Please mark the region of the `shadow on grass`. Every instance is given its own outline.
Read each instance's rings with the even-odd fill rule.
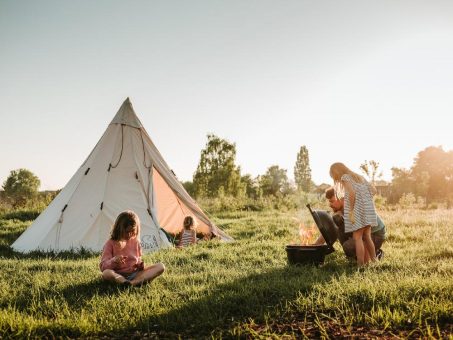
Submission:
[[[355,267],[346,264],[340,265],[335,262],[327,262],[323,267],[307,266],[286,266],[248,275],[245,272],[243,278],[218,285],[212,285],[206,292],[206,296],[189,293],[177,292],[180,304],[164,314],[151,312],[147,315],[143,315],[138,322],[116,330],[111,334],[100,333],[91,335],[121,338],[161,337],[166,338],[193,338],[208,337],[212,334],[226,338],[235,337],[229,331],[239,322],[246,322],[251,319],[262,322],[268,317],[277,317],[289,309],[285,306],[299,295],[309,295],[314,287],[328,283],[334,277],[344,274],[351,274],[356,271]],[[50,285],[39,292],[44,296],[55,297],[56,301],[64,301],[69,310],[82,310],[86,305],[87,301],[91,301],[95,296],[110,298],[122,294],[128,294],[128,289],[137,292],[144,288],[128,288],[96,278],[86,282],[72,284],[56,290]],[[65,336],[72,337],[85,336],[77,326],[59,324],[36,328],[32,331],[34,336]],[[25,312],[29,310],[36,314],[34,303],[28,293],[17,297],[16,304],[17,309]],[[39,314],[48,319],[58,318],[52,304],[40,306]],[[14,330],[5,330],[6,334],[15,334]]]
[[[96,278],[91,281],[79,284],[71,285],[63,289],[61,293],[70,308],[73,309],[81,308],[85,306],[86,302],[91,300],[95,296],[112,296],[117,295],[124,291],[130,290],[131,288],[112,282],[103,280],[100,278]]]
[[[55,300],[54,304],[50,303],[42,303],[37,306],[35,301],[31,298],[29,294],[24,294],[16,297],[14,309],[27,315],[31,315],[39,319],[45,319],[50,321],[58,319],[62,317],[60,308],[55,308],[55,304],[62,303],[66,304],[69,310],[80,310],[86,307],[87,301],[91,301],[95,296],[110,299],[121,294],[127,294],[129,288],[115,283],[104,281],[99,278],[87,282],[70,285],[63,289],[56,292],[51,285],[40,290],[40,294],[51,300]],[[77,337],[86,336],[76,323],[69,323],[51,322],[40,325],[38,321],[38,325],[31,325],[29,337],[36,338],[49,338],[53,339],[63,337],[72,338]],[[22,338],[24,336],[21,330],[7,324],[3,324],[3,327],[0,331],[0,339],[2,335],[13,338]],[[117,338],[114,333],[110,338]]]
[[[103,333],[91,335],[119,338],[143,337],[172,338],[204,338],[213,335],[225,338],[235,337],[229,331],[239,323],[247,322],[251,319],[257,322],[265,322],[267,317],[276,318],[288,312],[287,304],[295,300],[298,295],[309,295],[315,287],[329,282],[334,277],[344,274],[351,274],[357,270],[352,266],[328,263],[321,267],[309,266],[287,266],[247,275],[239,279],[223,284],[211,286],[204,296],[192,293],[176,292],[181,305],[175,305],[169,312],[144,314],[138,322],[126,327],[116,329],[114,333]],[[135,294],[148,287],[136,288],[127,288],[120,285],[93,278],[91,281],[69,285],[57,293],[51,285],[43,289],[40,293],[49,297],[54,296],[64,300],[69,310],[82,310],[86,305],[87,301],[91,301],[95,296],[110,298],[122,294]],[[46,336],[50,331],[54,336],[67,336],[74,337],[83,336],[78,328],[67,325],[60,325],[53,327],[49,326],[33,330],[34,335]],[[28,295],[23,294],[16,301],[18,310],[26,311],[34,306]],[[50,306],[40,306],[39,314],[51,320],[56,317],[54,309]]]
[[[94,278],[90,281],[76,284],[71,284],[64,288],[56,290],[51,283],[46,287],[40,288],[40,294],[51,300],[56,298],[56,301],[63,300],[70,310],[78,310],[83,309],[86,305],[86,303],[96,296],[105,297],[112,297],[121,294],[131,288],[111,282],[102,280],[99,276],[99,278]],[[36,301],[30,298],[30,294],[27,293],[16,297],[15,304],[18,311],[27,311],[36,307]],[[47,318],[56,318],[58,310],[54,309],[52,304],[46,304],[44,303],[39,305],[39,314]],[[35,310],[32,314],[36,313]]]
[[[224,337],[233,337],[229,330],[239,322],[244,322],[251,319],[262,321],[269,317],[277,317],[288,310],[287,303],[294,300],[300,294],[309,294],[315,285],[322,285],[331,280],[333,276],[354,272],[357,270],[350,266],[326,265],[320,268],[312,266],[289,266],[257,274],[253,274],[232,282],[214,287],[206,296],[190,301],[184,302],[191,297],[181,296],[181,306],[164,314],[151,316],[133,328],[121,330],[125,334],[131,334],[139,330],[146,333],[150,332],[165,337],[202,337],[214,334]]]

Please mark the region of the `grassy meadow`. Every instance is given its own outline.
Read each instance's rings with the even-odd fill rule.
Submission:
[[[140,288],[123,288],[100,280],[98,268],[99,254],[88,253],[36,254],[21,255],[12,251],[10,245],[31,222],[4,216],[0,218],[0,337],[72,337],[249,338],[309,338],[353,336],[370,337],[394,337],[453,338],[453,210],[420,210],[407,209],[380,212],[388,228],[388,238],[383,247],[385,255],[382,261],[360,271],[345,258],[338,244],[334,253],[327,256],[324,266],[288,266],[284,246],[297,238],[297,219],[308,222],[310,216],[304,211],[281,212],[275,211],[218,213],[212,216],[214,221],[235,239],[235,243],[205,242],[183,250],[169,249],[146,255],[145,262],[163,262],[167,269],[163,276]]]

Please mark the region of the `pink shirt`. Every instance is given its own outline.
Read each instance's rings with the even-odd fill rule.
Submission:
[[[105,244],[103,250],[100,265],[101,272],[107,269],[111,269],[117,272],[124,273],[131,273],[136,271],[135,265],[141,263],[142,249],[140,243],[136,238],[132,238],[126,241],[116,241],[109,239]],[[113,260],[116,255],[122,255],[127,256],[125,263],[121,264],[116,264]]]

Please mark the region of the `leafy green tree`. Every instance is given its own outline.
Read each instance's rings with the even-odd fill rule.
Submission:
[[[449,188],[453,180],[453,173],[450,153],[445,152],[440,146],[438,147],[431,146],[419,152],[414,160],[414,163],[411,169],[412,175],[416,182],[421,183],[426,193],[426,198],[427,202],[438,199],[443,199],[447,197]]]
[[[281,168],[277,165],[272,165],[274,166],[269,167],[265,174],[259,177],[260,187],[264,195],[270,195],[279,196],[289,194],[292,190],[291,185],[288,180],[287,174],[287,170]]]
[[[252,178],[251,174],[247,174],[241,177],[241,181],[244,185],[245,191],[246,196],[251,198],[256,199],[263,195],[259,185],[258,178]]]
[[[423,197],[427,199],[429,195],[430,181],[430,174],[426,171],[422,171],[415,177],[414,178],[414,194],[418,197]]]
[[[430,201],[443,200],[449,201],[453,188],[453,151],[446,152],[439,145],[438,147],[430,146],[419,152],[415,158],[413,165],[410,170],[394,168],[392,168],[392,201],[398,200],[403,194],[412,193],[417,196],[424,197],[427,205]]]
[[[312,186],[311,173],[311,169],[309,163],[309,155],[308,150],[305,146],[301,146],[299,151],[294,169],[294,176],[296,184],[298,189],[306,192],[310,191]]]
[[[364,163],[359,166],[362,171],[373,185],[375,184],[375,180],[382,177],[382,172],[378,173],[379,166],[379,162],[372,160],[368,161],[366,159]]]
[[[405,194],[409,193],[414,192],[415,188],[415,182],[411,174],[411,171],[407,169],[394,167],[391,170],[392,172],[391,193],[389,201],[392,203],[397,203],[401,197]]]
[[[182,184],[185,189],[189,195],[194,196],[196,194],[193,182],[189,181],[184,181],[186,182],[182,182]]]
[[[38,190],[40,186],[40,182],[39,178],[30,171],[26,169],[19,169],[17,170],[12,170],[10,174],[6,180],[3,184],[3,188],[7,197],[12,201],[14,207],[23,206],[29,200],[34,198],[38,194]]]
[[[235,165],[236,151],[235,143],[231,143],[212,134],[207,134],[208,141],[205,148],[201,152],[200,160],[196,171],[193,178],[194,191],[197,197],[216,197],[221,193],[228,196],[237,196],[243,192],[240,173],[240,167]]]

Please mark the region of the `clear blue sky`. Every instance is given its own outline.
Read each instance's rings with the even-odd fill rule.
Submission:
[[[277,164],[286,169],[292,179],[297,152],[302,144],[308,146],[313,178],[316,183],[329,182],[328,169],[333,161],[342,161],[356,171],[364,160],[378,160],[388,180],[391,166],[410,167],[417,152],[431,145],[442,145],[446,150],[453,149],[452,119],[453,97],[453,1],[300,1],[231,0],[219,1],[92,1],[41,1],[0,0],[0,185],[14,168],[28,168],[42,180],[42,189],[57,189],[64,186],[92,149],[125,98],[129,96],[139,117],[156,145],[181,180],[191,180],[209,132],[237,143],[237,160],[243,174],[262,175],[270,165]]]

